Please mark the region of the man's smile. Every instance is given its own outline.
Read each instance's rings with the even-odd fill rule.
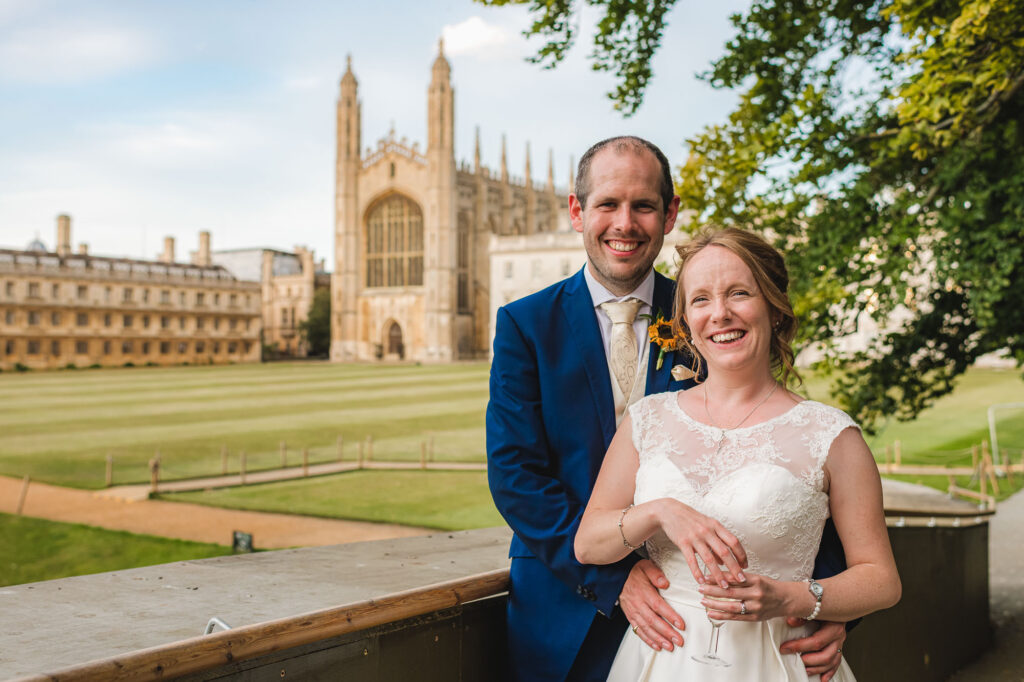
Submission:
[[[609,239],[605,243],[614,251],[621,253],[631,253],[639,248],[640,244],[638,241]]]

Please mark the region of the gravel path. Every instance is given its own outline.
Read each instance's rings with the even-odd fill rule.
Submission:
[[[58,521],[78,523],[117,530],[231,546],[233,531],[240,530],[252,534],[255,547],[262,549],[328,545],[359,541],[425,535],[437,530],[396,525],[326,519],[294,515],[232,510],[190,504],[148,500],[132,501],[106,496],[104,491],[93,492],[32,482],[29,487],[22,514],[28,516]],[[21,479],[0,476],[0,512],[15,513],[22,486]]]

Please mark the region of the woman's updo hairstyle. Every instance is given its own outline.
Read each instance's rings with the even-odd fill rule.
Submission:
[[[688,264],[697,253],[710,246],[726,248],[740,258],[750,270],[767,304],[772,325],[772,335],[770,347],[771,367],[773,373],[786,387],[791,377],[798,383],[802,381],[794,366],[794,355],[791,344],[796,335],[797,323],[788,295],[789,278],[783,255],[773,246],[756,233],[739,228],[708,225],[693,235],[690,241],[677,247],[680,262],[676,277],[676,289],[673,309],[672,330],[695,359],[694,371],[699,375],[704,361],[693,344],[684,317],[687,295],[683,286],[683,274]]]

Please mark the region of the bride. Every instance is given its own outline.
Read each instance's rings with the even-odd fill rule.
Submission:
[[[650,395],[631,407],[611,444],[575,539],[575,553],[581,563],[612,564],[643,544],[671,582],[662,594],[686,621],[685,644],[670,651],[651,649],[636,634],[638,625],[624,636],[608,679],[616,682],[640,680],[811,680],[799,655],[779,653],[781,643],[812,631],[813,625],[788,626],[786,618],[845,622],[897,603],[901,589],[884,521],[880,480],[872,455],[854,422],[844,412],[787,391],[789,379],[796,378],[791,347],[797,324],[787,293],[788,277],[782,255],[756,234],[735,228],[704,231],[681,248],[673,330],[707,366],[708,380],[690,391]],[[831,578],[813,581],[811,574],[824,522],[831,513],[841,539],[849,568]],[[846,682],[855,678],[844,660],[832,680]]]

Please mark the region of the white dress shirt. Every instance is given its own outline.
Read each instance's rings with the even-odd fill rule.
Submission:
[[[644,280],[634,291],[622,296],[617,296],[608,290],[592,276],[588,264],[584,269],[584,276],[595,310],[601,333],[603,345],[607,359],[609,353],[612,322],[600,305],[608,301],[622,301],[632,297],[641,300],[643,304],[638,311],[633,327],[637,340],[639,362],[645,353],[649,352],[649,340],[648,329],[651,321],[640,315],[650,315],[652,311],[654,290],[654,270],[652,269]]]

